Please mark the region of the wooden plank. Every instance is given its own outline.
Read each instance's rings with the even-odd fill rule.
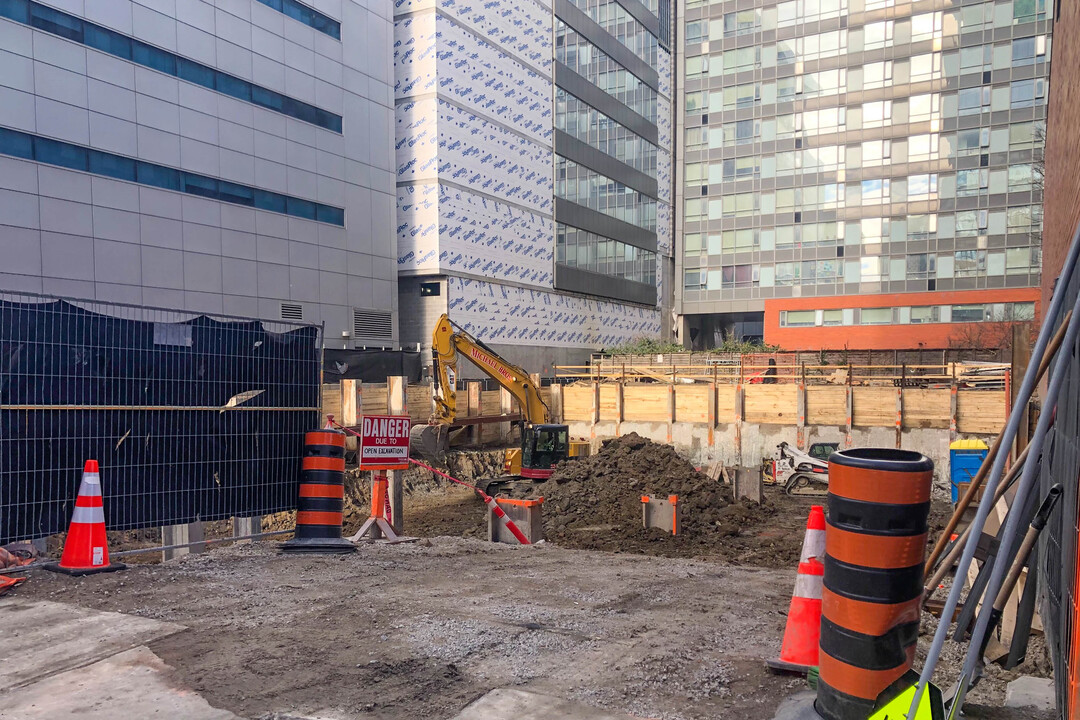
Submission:
[[[591,419],[592,405],[592,385],[584,384],[579,385],[567,385],[563,387],[563,414],[564,422],[587,422]]]
[[[624,416],[626,421],[657,422],[665,422],[669,421],[668,392],[668,386],[663,384],[651,384],[629,383],[624,387]]]
[[[426,384],[418,385],[412,385],[410,384],[407,389],[407,401],[409,413],[413,423],[427,423],[432,413],[431,400],[430,385]]]
[[[829,425],[844,426],[846,422],[846,391],[845,387],[821,386],[808,386],[806,390],[807,398],[807,425]]]
[[[328,383],[322,385],[321,391],[322,409],[323,417],[321,425],[325,425],[327,415],[333,415],[336,420],[340,421],[341,415],[341,398],[340,383]]]
[[[600,396],[600,420],[607,422],[614,422],[618,420],[617,413],[617,397],[618,388],[616,384],[612,383],[600,384],[599,390]]]
[[[958,416],[957,423],[959,432],[975,434],[993,434],[998,432],[1004,424],[1006,419],[1006,400],[1004,391],[970,390],[959,390],[957,396]]]
[[[798,386],[794,384],[761,385],[749,384],[744,387],[745,393],[745,423],[795,425],[797,420],[797,402]]]
[[[383,415],[388,413],[386,383],[364,383],[362,391],[363,411],[363,415]]]
[[[709,400],[710,385],[696,384],[694,385],[676,385],[675,390],[675,414],[677,422],[700,423],[707,423],[709,419]]]
[[[890,427],[895,426],[896,412],[896,393],[895,388],[853,387],[853,415],[852,422],[854,426],[867,427],[877,426]]]
[[[903,392],[903,428],[948,428],[950,424],[951,393],[949,389],[925,389],[905,388]]]
[[[721,385],[717,387],[717,423],[729,424],[735,421],[736,386],[732,385]]]
[[[485,416],[498,415],[502,413],[502,409],[501,394],[499,390],[481,391],[481,414]]]

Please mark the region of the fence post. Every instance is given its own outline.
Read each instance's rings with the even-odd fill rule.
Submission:
[[[391,525],[397,534],[403,534],[403,479],[404,471],[398,470],[388,471],[388,491],[391,507]],[[408,415],[407,400],[407,392],[408,382],[405,376],[389,376],[387,380],[387,401],[388,415]]]
[[[676,420],[676,402],[675,383],[674,364],[673,366],[673,374],[671,383],[668,387],[668,412],[667,435],[667,443],[670,445],[673,441],[673,426]]]
[[[339,423],[347,427],[356,427],[359,423],[359,419],[362,414],[362,381],[351,379],[344,379],[340,381],[341,409],[342,416]],[[357,438],[346,433],[346,449],[353,452],[357,451]]]
[[[162,561],[168,561],[192,553],[200,553],[205,552],[205,545],[202,541],[205,539],[204,526],[200,520],[191,523],[166,526],[161,527],[162,537],[162,546],[166,548],[177,545],[188,545],[188,547],[176,547],[162,550]]]
[[[592,381],[592,404],[590,422],[590,440],[595,440],[596,436],[596,424],[598,423],[600,415],[600,384],[598,378]]]
[[[954,374],[950,383],[950,443],[958,438],[958,385]]]
[[[551,410],[553,422],[561,423],[565,423],[563,405],[563,386],[560,384],[553,384],[550,386],[551,392]]]
[[[467,394],[468,410],[467,415],[471,417],[479,416],[481,413],[481,383],[478,381],[469,381],[467,385]],[[482,439],[482,424],[476,423],[469,426],[469,430],[470,444],[477,445],[481,443]]]
[[[708,429],[707,434],[708,446],[711,448],[714,444],[714,431],[717,421],[717,368],[714,364],[713,369],[713,374],[708,397]]]
[[[849,362],[847,375],[846,394],[846,420],[845,443],[845,449],[851,448],[853,444],[852,430],[853,426],[853,405],[852,368]]]
[[[897,389],[896,404],[895,431],[895,447],[899,450],[902,446],[903,410],[903,394],[906,384],[906,363],[900,364],[900,381]]]
[[[800,363],[800,376],[798,384],[797,397],[797,447],[801,450],[805,450],[807,445],[807,434],[806,427],[807,405],[805,363]]]
[[[621,425],[625,418],[625,411],[624,388],[625,378],[621,378],[617,383],[615,389],[615,433],[616,437],[621,436]]]
[[[245,517],[234,516],[232,520],[232,530],[233,537],[242,538],[261,533],[262,515]],[[242,542],[250,542],[250,540],[246,540]]]
[[[736,386],[735,394],[734,413],[734,432],[736,463],[739,467],[743,467],[742,438],[742,426],[744,414],[743,358],[740,354],[739,367],[739,374]]]
[[[505,388],[500,388],[500,413],[505,416],[512,414],[514,400],[513,395]],[[508,421],[499,424],[499,431],[501,442],[513,444],[513,425]]]

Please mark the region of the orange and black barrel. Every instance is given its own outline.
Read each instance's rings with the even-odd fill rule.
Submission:
[[[345,459],[345,434],[331,428],[306,432],[294,538],[281,546],[284,552],[323,553],[346,553],[355,551],[355,546],[342,536]]]
[[[819,679],[815,709],[826,720],[864,720],[872,714],[878,697],[912,667],[919,630],[920,606],[934,462],[917,452],[895,449],[861,448],[832,453],[829,462],[829,485],[819,662]]]

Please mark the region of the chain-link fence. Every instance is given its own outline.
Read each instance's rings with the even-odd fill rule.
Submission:
[[[1038,561],[1038,573],[1041,589],[1041,613],[1054,669],[1058,706],[1064,717],[1075,718],[1080,710],[1077,705],[1078,680],[1080,673],[1076,632],[1076,625],[1080,604],[1077,585],[1077,540],[1079,531],[1077,479],[1080,474],[1080,347],[1061,347],[1054,361],[1055,369],[1059,363],[1068,363],[1068,375],[1059,395],[1054,423],[1046,440],[1040,472],[1041,496],[1045,496],[1053,483],[1062,483],[1064,494],[1041,537]],[[1073,306],[1080,286],[1080,272],[1074,272],[1069,286],[1056,289],[1067,294],[1059,317],[1045,319],[1059,326],[1067,309]]]
[[[69,300],[26,294],[0,293],[0,544],[66,531],[86,459],[100,462],[107,529],[122,530],[273,513],[294,508],[304,432],[319,424],[322,333],[319,326],[226,317],[91,301]]]

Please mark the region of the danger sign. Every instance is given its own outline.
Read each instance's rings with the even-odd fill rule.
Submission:
[[[362,420],[359,453],[359,469],[364,470],[396,470],[407,469],[408,463],[410,440],[411,420],[409,416],[399,416],[365,415]]]

